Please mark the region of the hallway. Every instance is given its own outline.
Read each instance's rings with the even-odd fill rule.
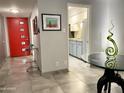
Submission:
[[[7,61],[4,65],[0,70],[0,93],[96,93],[96,83],[99,77],[103,74],[103,70],[101,69],[96,68],[92,67],[90,69],[90,65],[72,57],[69,58],[69,66],[70,64],[69,72],[61,71],[51,73],[43,74],[41,77],[38,71],[27,73],[26,70],[30,65],[31,59],[31,57],[20,57],[18,58],[7,59]],[[118,86],[113,84],[112,87],[112,93],[121,93],[120,89],[115,87],[119,87]]]

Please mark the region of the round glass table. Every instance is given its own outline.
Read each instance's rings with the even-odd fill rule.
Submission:
[[[105,53],[96,53],[89,55],[88,58],[89,63],[95,66],[105,69],[103,76],[101,77],[100,78],[97,83],[97,93],[102,93],[103,86],[104,88],[105,93],[108,91],[108,93],[111,93],[111,83],[113,82],[118,84],[122,89],[122,93],[124,93],[124,79],[122,79],[120,73],[119,75],[118,71],[124,71],[124,55],[117,55],[116,59],[114,59],[114,63],[110,62],[109,63],[107,57]]]

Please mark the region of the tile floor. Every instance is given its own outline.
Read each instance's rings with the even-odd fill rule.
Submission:
[[[97,93],[96,90],[96,84],[98,79],[103,73],[103,69],[101,69],[94,67],[75,58],[71,57],[69,59],[69,72],[61,71],[50,73],[45,74],[42,76],[41,77],[38,71],[30,72],[30,73],[25,71],[30,65],[31,58],[29,57],[21,57],[19,58],[7,59],[7,61],[0,70],[0,93]],[[112,93],[122,93],[120,87],[119,88],[116,84],[112,84]],[[121,72],[122,76],[124,76],[123,72]]]

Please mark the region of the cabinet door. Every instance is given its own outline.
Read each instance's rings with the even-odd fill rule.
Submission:
[[[75,55],[79,58],[81,58],[82,52],[82,46],[80,42],[77,42],[77,55]]]
[[[76,41],[73,41],[72,45],[73,43],[73,53],[72,51],[74,57],[75,56],[77,55],[77,48]]]
[[[73,55],[73,41],[70,40],[69,43],[69,54]]]
[[[69,39],[69,54],[71,54],[71,41]]]

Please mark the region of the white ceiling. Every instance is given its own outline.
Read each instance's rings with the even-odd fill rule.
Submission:
[[[87,8],[81,7],[70,7],[68,8],[69,16],[70,17],[72,17],[76,15],[83,14],[87,13]]]
[[[87,19],[88,12],[88,8],[82,7],[73,7],[69,6],[68,8],[68,12],[69,14],[68,15],[69,19],[68,17],[69,21],[68,19],[69,23],[70,24],[75,24],[80,23],[84,20]]]
[[[29,17],[33,8],[35,3],[36,3],[36,0],[0,0],[0,14],[4,16],[11,17]],[[19,10],[19,13],[15,14],[11,13],[10,9],[13,9],[14,8]]]

